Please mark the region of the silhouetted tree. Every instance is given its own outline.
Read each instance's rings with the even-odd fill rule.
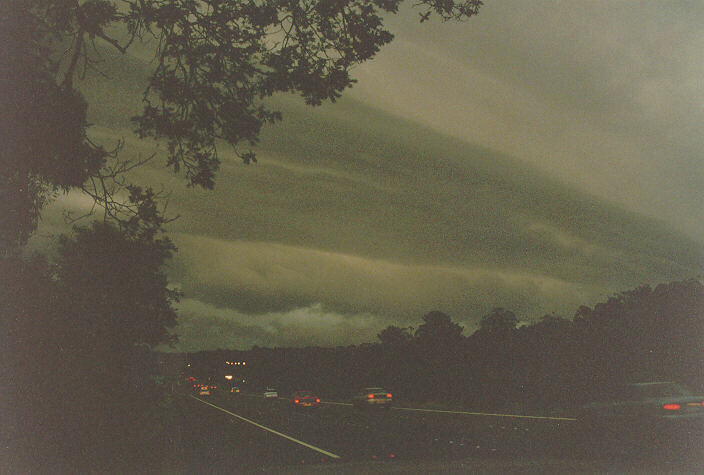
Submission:
[[[154,370],[149,347],[173,340],[167,329],[175,324],[175,313],[171,306],[179,294],[167,288],[162,266],[173,250],[169,242],[130,236],[108,223],[96,223],[92,227],[78,229],[74,238],[64,238],[58,250],[57,264],[51,267],[41,258],[27,260],[17,257],[0,258],[0,314],[2,355],[1,376],[16,387],[3,404],[4,437],[11,441],[13,456],[28,457],[27,467],[67,471],[55,463],[62,462],[79,471],[92,471],[108,461],[125,464],[124,471],[149,462],[139,457],[150,450],[150,463],[159,463],[158,452],[160,433],[153,430],[160,415],[156,405],[161,396],[150,377]],[[75,458],[76,450],[89,452],[92,456]],[[15,447],[17,441],[25,441],[26,447]]]
[[[654,289],[646,285],[608,297],[606,302],[598,303],[592,308],[584,306],[580,307],[575,317],[574,323],[580,345],[577,349],[582,356],[585,379],[591,381],[592,386],[608,386],[636,379],[667,379],[682,380],[702,386],[704,381],[701,375],[701,368],[704,363],[704,285],[694,279],[661,284]]]
[[[379,333],[377,337],[383,345],[398,347],[408,343],[412,340],[413,336],[410,328],[403,328],[392,325],[390,325]]]
[[[174,250],[173,245],[167,240],[142,239],[138,236],[127,235],[115,226],[107,223],[95,223],[89,228],[77,228],[73,238],[63,238],[60,243],[56,274],[59,290],[66,299],[67,324],[71,329],[68,335],[80,349],[91,349],[92,353],[103,353],[116,357],[139,345],[151,347],[173,341],[175,337],[167,331],[176,324],[176,314],[172,306],[178,299],[178,292],[168,288],[163,266]]]
[[[417,328],[414,335],[418,342],[422,345],[437,348],[447,345],[456,345],[462,338],[463,327],[452,321],[448,315],[439,311],[431,311],[423,316],[424,323]]]
[[[219,163],[216,142],[219,138],[234,146],[245,164],[256,160],[254,152],[237,148],[241,143],[256,144],[262,125],[280,119],[280,114],[266,106],[261,100],[278,92],[294,92],[313,105],[337,98],[354,83],[349,70],[372,57],[394,37],[384,28],[383,15],[396,13],[403,0],[325,0],[241,2],[170,0],[7,0],[0,3],[0,115],[3,120],[0,155],[0,237],[4,252],[24,243],[35,227],[41,208],[56,192],[78,187],[95,199],[109,218],[119,220],[133,214],[139,204],[120,198],[127,172],[143,162],[119,158],[119,142],[112,151],[92,143],[86,131],[86,102],[74,87],[75,79],[89,69],[100,69],[97,48],[112,48],[124,54],[136,40],[157,39],[152,72],[143,96],[144,110],[133,120],[139,136],[165,139],[168,143],[168,167],[185,173],[190,185],[212,188]],[[482,2],[478,0],[422,0],[416,5],[444,20],[462,20],[477,14]],[[142,199],[155,200],[152,192],[141,195]]]
[[[485,333],[493,335],[504,335],[508,334],[516,329],[518,323],[518,319],[513,312],[500,307],[496,307],[488,314],[481,319],[479,331]]]

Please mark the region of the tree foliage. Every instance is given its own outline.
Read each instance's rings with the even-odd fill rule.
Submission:
[[[125,465],[118,471],[132,472],[138,467],[159,463],[159,434],[154,432],[154,417],[161,417],[157,408],[162,396],[149,377],[154,372],[150,351],[156,345],[175,340],[168,330],[175,324],[176,315],[172,306],[179,294],[168,287],[162,266],[174,249],[168,240],[145,239],[139,235],[130,235],[110,223],[96,222],[91,226],[77,229],[73,238],[62,238],[54,266],[39,256],[29,259],[11,256],[0,259],[0,342],[3,358],[0,376],[14,387],[0,411],[6,424],[3,429],[11,443],[13,457],[28,458],[22,466],[40,471],[104,471],[107,462]],[[30,446],[16,447],[24,439]],[[145,450],[152,452],[143,458]]]
[[[500,307],[496,307],[490,311],[490,313],[483,317],[480,322],[480,331],[492,335],[504,336],[516,329],[519,320],[513,312]]]
[[[56,193],[78,188],[92,197],[107,218],[121,222],[137,214],[137,210],[159,200],[159,195],[149,190],[136,197],[127,189],[126,173],[144,162],[121,157],[119,142],[111,151],[90,141],[86,114],[88,105],[73,84],[90,69],[100,71],[99,48],[109,47],[124,53],[137,41],[151,40],[155,47],[153,70],[143,97],[143,111],[133,119],[138,136],[162,139],[168,143],[168,167],[184,173],[190,185],[213,188],[219,164],[217,140],[231,144],[245,163],[257,160],[251,148],[241,150],[240,144],[256,144],[262,125],[281,119],[280,113],[267,107],[263,99],[278,92],[293,92],[312,105],[336,98],[355,82],[350,73],[354,66],[373,57],[393,36],[383,25],[384,15],[397,13],[401,0],[267,0],[246,2],[222,0],[8,0],[0,4],[0,108],[3,121],[0,156],[0,207],[0,242],[5,253],[23,244],[35,229],[41,209]],[[446,20],[462,20],[477,14],[481,1],[424,0],[415,5]]]
[[[248,380],[256,388],[275,382],[281,391],[294,390],[301,381],[324,397],[347,398],[357,389],[366,386],[385,386],[402,402],[434,403],[441,407],[460,407],[469,410],[498,410],[536,414],[552,413],[573,416],[582,404],[602,396],[616,386],[637,381],[681,381],[699,392],[704,391],[704,287],[699,280],[690,279],[650,287],[644,286],[618,293],[591,307],[580,307],[573,320],[553,315],[545,315],[538,321],[518,327],[516,314],[504,308],[494,308],[481,321],[480,328],[467,337],[461,336],[461,327],[445,314],[437,311],[426,313],[416,333],[393,325],[378,333],[379,343],[337,348],[279,348],[236,352],[236,358],[248,360]],[[222,353],[204,352],[198,356],[201,374],[211,374],[221,361],[230,358]]]
[[[440,311],[431,311],[423,316],[423,322],[416,330],[414,335],[421,344],[437,348],[441,348],[447,345],[451,345],[455,344],[461,339],[463,327],[451,320],[450,316]]]
[[[66,302],[65,313],[70,316],[71,340],[82,350],[109,355],[113,358],[130,351],[134,347],[142,345],[153,347],[161,343],[171,342],[174,338],[167,330],[176,324],[176,314],[172,306],[178,299],[178,292],[169,288],[163,266],[174,249],[170,241],[163,239],[142,239],[124,234],[116,227],[107,223],[95,223],[90,227],[78,228],[72,238],[63,237],[60,244],[56,275],[58,289]]]
[[[382,345],[394,346],[395,347],[405,345],[412,340],[413,336],[410,328],[403,328],[391,325],[381,331],[377,336]]]

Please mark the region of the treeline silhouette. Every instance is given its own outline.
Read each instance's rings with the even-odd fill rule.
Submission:
[[[172,251],[169,241],[139,239],[110,224],[96,222],[90,227],[76,228],[72,238],[62,237],[52,263],[40,254],[28,259],[17,256],[0,256],[0,377],[5,384],[5,394],[0,410],[2,418],[1,442],[6,453],[0,471],[10,473],[86,473],[108,471],[130,473],[136,470],[156,470],[168,448],[170,418],[164,407],[169,396],[153,377],[158,374],[151,347],[172,339],[167,330],[176,323],[176,313],[170,304],[179,296],[167,288],[162,266]]]
[[[309,388],[328,398],[347,398],[357,389],[367,386],[383,386],[394,392],[397,400],[436,406],[483,410],[505,410],[572,415],[580,405],[616,390],[624,383],[639,381],[676,380],[704,393],[704,286],[696,278],[652,286],[646,285],[619,293],[592,307],[581,306],[572,320],[548,314],[533,324],[521,325],[518,317],[508,309],[496,308],[481,319],[479,330],[468,336],[463,336],[463,328],[441,311],[427,313],[417,328],[390,326],[378,333],[379,342],[335,348],[254,348],[248,351],[208,351],[182,356],[191,366],[186,369],[197,376],[220,379],[227,370],[247,380],[246,387],[256,391],[267,385],[276,385],[283,394],[302,388]],[[246,360],[247,367],[222,367],[223,361]]]

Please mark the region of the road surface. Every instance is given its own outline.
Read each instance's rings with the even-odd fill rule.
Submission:
[[[163,473],[306,473],[446,473],[453,472],[496,473],[564,473],[635,472],[640,473],[695,472],[704,466],[694,460],[650,452],[635,454],[614,450],[604,453],[585,452],[583,443],[574,434],[574,421],[569,418],[531,418],[508,414],[491,414],[394,408],[390,410],[360,410],[343,403],[325,402],[313,410],[295,410],[287,399],[265,399],[256,395],[238,394],[222,394],[202,397],[184,396],[176,405],[179,421],[172,435],[172,452],[162,465]]]

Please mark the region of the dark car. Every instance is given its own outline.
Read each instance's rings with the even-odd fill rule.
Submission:
[[[674,448],[700,445],[704,431],[704,396],[695,394],[685,386],[676,382],[643,382],[625,385],[610,396],[582,407],[577,419],[576,427],[580,434],[587,437],[587,441],[605,443],[616,449],[631,444],[647,443],[649,447],[656,448],[655,444]]]
[[[213,394],[217,387],[215,385],[204,383],[198,383],[194,385],[194,393],[201,396],[209,396]]]
[[[308,390],[301,390],[293,393],[291,401],[293,406],[297,408],[314,408],[319,406],[320,400],[312,391]]]
[[[367,387],[369,388],[364,388],[353,396],[352,399],[353,406],[358,408],[373,407],[384,408],[389,409],[391,406],[393,401],[391,392],[390,392],[383,388],[379,387]]]

